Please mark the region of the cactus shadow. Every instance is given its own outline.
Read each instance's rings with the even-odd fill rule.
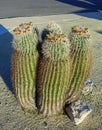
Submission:
[[[13,49],[11,43],[12,45],[13,35],[2,25],[0,25],[0,75],[2,78],[4,82],[7,86],[10,91],[13,91],[11,79],[11,58]]]
[[[39,40],[36,50],[37,48],[37,50],[39,54],[39,58],[42,57],[43,53],[42,55],[42,48],[43,42],[46,38],[47,34],[49,34],[49,31],[47,29],[43,29],[40,33],[38,33]]]
[[[49,31],[46,29],[44,29],[41,34],[41,38],[43,42],[44,40],[45,39],[47,34],[49,34]]]

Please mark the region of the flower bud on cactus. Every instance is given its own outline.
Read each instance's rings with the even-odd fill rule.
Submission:
[[[38,41],[38,37],[36,28],[33,28],[33,24],[31,22],[29,23],[23,23],[18,26],[20,27],[18,27],[13,30],[14,34],[17,34],[15,35],[14,36],[14,41],[13,46],[16,51],[19,52],[27,54],[31,54],[35,53],[36,47],[37,47],[36,44]]]
[[[42,114],[46,116],[51,116],[55,114],[62,113],[63,111],[64,101],[65,97],[65,93],[68,85],[70,72],[69,52],[69,42],[67,38],[64,34],[57,34],[51,33],[49,34],[48,34],[42,45],[42,51],[43,55],[44,56],[40,57],[38,68],[37,86],[37,105],[39,109],[40,113],[44,113]]]
[[[24,110],[31,111],[35,111],[36,108],[35,103],[35,88],[36,72],[38,57],[38,53],[37,49],[38,39],[37,33],[35,28],[33,28],[33,26],[31,22],[29,23],[25,23],[21,24],[14,30],[13,31],[15,36],[13,45],[14,49],[14,52],[12,56],[12,82],[15,89],[15,93],[18,100]]]
[[[69,103],[72,102],[77,99],[80,95],[80,93],[84,83],[87,79],[89,75],[92,62],[92,51],[90,47],[91,37],[90,39],[90,34],[88,28],[78,26],[74,26],[72,29],[72,31],[69,36],[70,40],[70,56],[72,63],[72,72],[71,72],[72,74],[70,78],[69,86],[66,94],[67,100]]]
[[[62,34],[62,30],[60,26],[54,22],[49,22],[47,26],[45,28],[42,33],[42,39],[44,40],[45,39],[47,34],[52,33],[58,34]]]

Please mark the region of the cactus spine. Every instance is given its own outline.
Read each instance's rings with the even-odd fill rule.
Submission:
[[[65,92],[68,84],[69,78],[70,68],[69,57],[68,59],[69,53],[69,42],[67,38],[64,34],[59,34],[52,33],[48,34],[42,45],[42,52],[43,54],[39,61],[38,69],[37,88],[37,96],[38,98],[37,105],[41,114],[42,113],[44,114],[42,115],[49,116],[63,112],[64,100]]]
[[[35,111],[36,108],[35,103],[35,89],[36,83],[35,85],[36,76],[36,72],[38,57],[37,45],[38,43],[38,37],[36,31],[36,29],[34,29],[32,24],[31,22],[29,23],[24,23],[20,25],[19,26],[19,27],[14,30],[15,36],[15,37],[13,45],[14,51],[12,58],[12,79],[13,85],[15,89],[15,93],[18,100],[22,107],[25,111]]]
[[[72,33],[71,31],[69,38],[70,38],[70,56],[72,63],[72,70],[71,74],[72,72],[71,78],[70,80],[68,89],[66,94],[67,96],[68,101],[69,103],[72,102],[77,99],[80,95],[81,90],[85,81],[88,78],[91,66],[92,61],[92,57],[90,45],[90,40],[91,42],[90,35],[88,29],[88,28],[76,26],[75,25],[72,29]]]

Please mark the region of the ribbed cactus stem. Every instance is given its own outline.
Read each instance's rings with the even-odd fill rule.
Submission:
[[[70,80],[69,86],[67,92],[67,96],[68,100],[66,101],[71,102],[76,99],[80,96],[79,92],[80,93],[84,83],[87,79],[89,75],[92,61],[92,57],[90,45],[91,39],[90,40],[90,35],[88,29],[88,28],[81,27],[77,26],[74,26],[72,29],[72,33],[71,31],[69,38],[70,36],[70,56],[72,63],[72,74]]]
[[[15,89],[15,93],[18,100],[24,110],[29,111],[35,111],[36,107],[35,102],[35,95],[36,83],[35,85],[36,79],[36,71],[38,59],[38,53],[37,49],[38,39],[36,31],[34,31],[32,32],[33,27],[32,26],[30,23],[26,23],[19,25],[19,27],[14,30],[15,35],[16,34],[13,45],[14,49],[14,52],[12,56],[12,82]],[[29,30],[26,29],[26,27],[29,27]],[[25,32],[22,31],[24,30]]]
[[[40,113],[44,113],[42,114],[46,116],[51,116],[55,114],[58,114],[63,112],[64,102],[65,96],[65,92],[68,84],[69,78],[70,68],[70,64],[68,56],[69,56],[69,42],[66,36],[61,34],[54,34],[52,33],[48,35],[42,46],[42,51],[43,55],[44,56],[40,57],[38,69],[37,88],[37,92],[38,98],[37,105],[39,108]]]

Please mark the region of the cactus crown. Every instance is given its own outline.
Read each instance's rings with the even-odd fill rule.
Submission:
[[[16,35],[27,34],[29,31],[30,33],[31,28],[33,25],[33,23],[31,22],[27,23],[21,23],[18,27],[13,30],[13,31]]]
[[[37,29],[33,27],[33,26],[32,22],[28,22],[30,23],[23,23],[18,26],[18,27],[13,30],[14,33],[14,37],[13,46],[16,51],[23,53],[27,53],[27,54],[31,53],[35,53],[34,52],[36,49],[37,43],[38,45],[38,40]]]
[[[72,31],[69,36],[69,38],[71,42],[70,41],[72,48],[81,48],[83,50],[88,47],[89,47],[89,44],[91,40],[90,34],[88,28],[87,28],[80,26],[74,26],[73,28],[72,26]]]
[[[75,34],[82,35],[90,33],[89,32],[88,28],[86,28],[82,26],[73,26],[72,28],[72,32]]]
[[[53,61],[59,61],[59,60],[61,61],[66,60],[68,59],[69,49],[69,42],[67,37],[65,37],[67,36],[63,34],[49,33],[44,41],[43,45],[42,46],[42,50],[43,54],[46,59],[49,59]]]

